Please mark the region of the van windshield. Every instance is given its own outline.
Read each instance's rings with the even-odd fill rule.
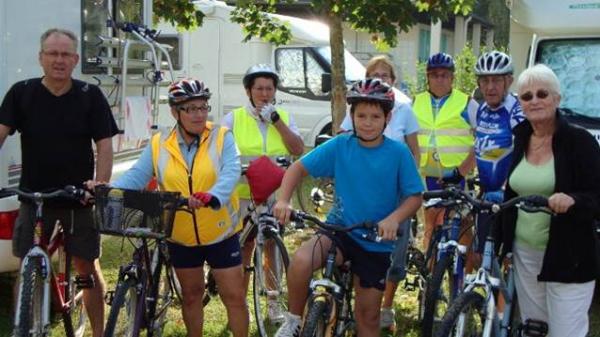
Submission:
[[[576,113],[589,117],[600,118],[600,92],[598,88],[600,84],[600,39],[596,38],[588,39],[554,40],[540,41],[536,55],[536,63],[543,63],[550,67],[556,74],[559,80],[561,88],[561,100],[560,107],[570,109]]]
[[[365,68],[351,53],[344,49],[345,71],[345,77],[347,82],[354,82],[364,78],[365,74]],[[319,47],[315,50],[329,63],[327,64],[331,65],[331,47]]]

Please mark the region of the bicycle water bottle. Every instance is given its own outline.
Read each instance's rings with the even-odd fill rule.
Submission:
[[[121,222],[123,210],[123,191],[119,189],[111,189],[107,196],[107,202],[105,207],[104,216],[104,221],[106,229],[117,232],[121,230]]]

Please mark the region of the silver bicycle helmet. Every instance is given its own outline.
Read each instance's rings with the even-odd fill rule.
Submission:
[[[502,52],[496,51],[488,52],[481,55],[477,61],[475,68],[475,73],[477,76],[492,75],[507,75],[513,73],[513,68],[512,61],[511,57],[506,54]]]

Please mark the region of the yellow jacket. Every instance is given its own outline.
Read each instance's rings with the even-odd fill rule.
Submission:
[[[228,129],[208,122],[200,138],[201,140],[190,171],[180,150],[175,129],[167,134],[156,133],[151,140],[153,167],[161,190],[181,192],[183,197],[190,197],[190,191],[196,192],[207,191],[217,182],[221,160],[221,154],[223,149],[224,137]],[[222,205],[220,209],[202,208],[194,210],[196,223],[194,224],[193,215],[187,212],[177,212],[175,217],[171,240],[184,245],[208,245],[223,241],[241,229],[241,223],[237,220],[238,216],[239,202],[237,194],[234,190],[228,204]]]

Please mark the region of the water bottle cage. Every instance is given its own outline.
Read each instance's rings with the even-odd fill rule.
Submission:
[[[91,274],[86,276],[78,275],[75,277],[75,281],[74,282],[78,289],[90,289],[95,287],[95,281],[94,276]]]
[[[547,336],[548,330],[548,325],[545,321],[531,319],[527,319],[525,322],[520,324],[518,331],[518,336],[527,337],[543,337]]]

